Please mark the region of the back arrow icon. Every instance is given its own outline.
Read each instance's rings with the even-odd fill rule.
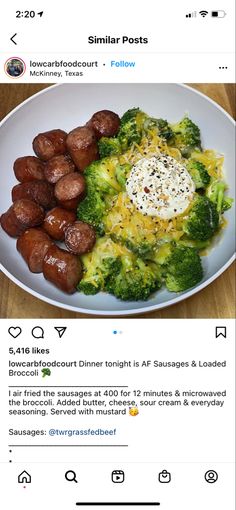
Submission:
[[[16,32],[10,39],[16,46],[17,44],[14,40],[14,39],[17,34]]]

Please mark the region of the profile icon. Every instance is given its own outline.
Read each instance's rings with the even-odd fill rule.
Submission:
[[[215,483],[218,479],[218,473],[216,471],[212,470],[208,470],[205,474],[204,476],[206,481],[206,482],[211,483]]]
[[[25,73],[26,67],[25,62],[21,59],[17,57],[12,57],[6,61],[5,64],[5,72],[9,77],[13,78],[17,78],[21,77]]]

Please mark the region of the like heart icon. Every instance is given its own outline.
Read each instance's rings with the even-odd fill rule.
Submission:
[[[22,333],[22,329],[19,327],[11,327],[8,329],[8,333],[14,338],[16,338]]]

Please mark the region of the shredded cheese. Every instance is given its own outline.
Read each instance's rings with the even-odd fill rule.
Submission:
[[[191,207],[182,214],[169,220],[162,219],[157,217],[151,217],[143,216],[135,207],[131,202],[126,192],[118,194],[117,199],[111,210],[104,219],[106,232],[109,235],[114,235],[118,237],[122,235],[122,231],[125,227],[133,239],[138,239],[140,235],[148,241],[152,242],[154,238],[157,242],[164,238],[177,241],[184,235],[183,230],[183,223]],[[156,130],[149,130],[146,137],[143,137],[139,145],[135,143],[123,154],[117,157],[121,165],[127,163],[133,166],[143,157],[150,158],[158,154],[163,154],[171,156],[181,163],[186,164],[186,159],[182,157],[181,153],[176,147],[169,147],[164,139],[158,136]],[[221,179],[223,175],[223,169],[224,157],[213,150],[205,150],[202,152],[194,152],[190,157],[203,163],[212,177]]]

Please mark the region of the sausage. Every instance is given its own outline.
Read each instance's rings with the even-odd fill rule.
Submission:
[[[56,183],[60,178],[69,173],[74,172],[76,168],[74,163],[70,157],[69,155],[62,155],[58,156],[55,156],[46,162],[45,165],[44,172],[45,178],[49,183],[56,184]]]
[[[63,241],[65,236],[65,232],[68,227],[76,220],[76,215],[74,212],[66,210],[60,207],[55,207],[50,211],[46,214],[45,219],[43,224],[43,228],[47,233],[49,235],[54,239],[59,241]]]
[[[54,192],[56,198],[61,206],[69,210],[75,210],[77,207],[79,202],[84,198],[85,194],[85,187],[86,189],[85,180],[83,175],[77,172],[72,173],[68,174],[63,177],[56,183]]]
[[[37,204],[33,201],[26,199],[20,199],[13,203],[13,204],[1,217],[1,225],[8,235],[12,237],[17,237],[23,232],[29,228],[40,225],[44,219],[44,211],[42,207]]]
[[[66,154],[66,140],[67,134],[64,130],[56,129],[47,132],[41,133],[36,136],[33,141],[33,149],[35,153],[41,160],[46,161],[53,157],[57,155]]]
[[[77,168],[82,172],[92,161],[97,160],[99,156],[97,143],[96,138],[94,131],[87,126],[79,127],[71,131],[68,135],[66,140],[66,144],[68,151],[74,162]]]
[[[76,255],[72,254],[65,250],[59,248],[55,245],[52,245],[48,250],[44,258],[43,265],[43,271],[44,277],[63,291],[70,294],[76,292],[76,287],[82,277],[82,268],[81,263],[79,259]]]
[[[17,250],[19,251],[26,262],[31,272],[36,273],[42,272],[43,268],[43,261],[46,254],[49,248],[52,244],[52,240],[50,238],[45,232],[40,229],[36,228],[31,228],[20,235],[17,241]]]
[[[21,157],[17,159],[14,163],[13,167],[16,179],[21,183],[28,182],[35,180],[44,180],[44,163],[34,156],[24,156],[26,157]]]
[[[87,126],[93,129],[98,140],[103,136],[108,137],[115,136],[119,130],[120,124],[120,120],[119,116],[115,113],[109,110],[102,110],[95,113],[88,122]]]
[[[80,255],[84,254],[91,251],[96,241],[96,237],[95,230],[88,224],[81,221],[77,221],[68,227],[65,233],[65,244],[69,251],[75,254]]]
[[[45,181],[32,181],[27,183],[27,182],[19,184],[13,187],[12,192],[12,201],[14,202],[17,200],[27,198],[34,201],[45,209],[49,209],[53,208],[56,204],[56,200],[54,194],[54,187],[49,183]]]

